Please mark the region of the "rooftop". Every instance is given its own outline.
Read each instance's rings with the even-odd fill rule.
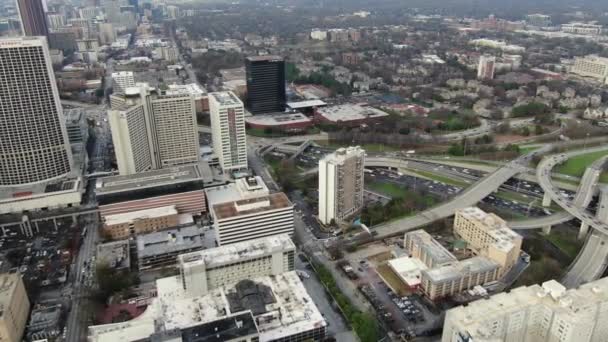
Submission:
[[[276,340],[316,328],[326,326],[326,322],[305,289],[295,271],[278,275],[257,278],[233,285],[213,290],[208,295],[192,298],[188,296],[181,283],[179,277],[164,278],[157,280],[158,296],[148,308],[144,314],[128,322],[103,325],[90,327],[90,341],[122,341],[144,339],[157,332],[178,329],[182,330],[217,321],[233,315],[252,312],[251,307],[245,300],[242,306],[234,306],[238,303],[239,291],[250,289],[268,289],[263,296],[270,297],[274,300],[267,300],[257,297],[263,301],[256,300],[259,306],[255,307],[256,313],[251,313],[256,318],[261,341]],[[228,297],[236,298],[237,302],[229,303]],[[235,312],[230,309],[241,310]]]
[[[461,215],[468,220],[475,222],[488,234],[495,240],[494,245],[496,248],[507,251],[514,247],[516,239],[521,241],[522,237],[508,227],[505,220],[492,213],[487,213],[477,207],[470,207],[458,210],[457,214]]]
[[[188,94],[192,95],[196,98],[200,98],[207,93],[202,87],[195,83],[189,84],[182,84],[184,85],[172,84],[168,85],[169,89],[166,92],[167,95]]]
[[[138,235],[136,239],[137,243],[138,257],[139,259],[151,257],[164,254],[196,249],[197,248],[203,248],[203,240],[201,236],[203,232],[201,228],[195,225],[186,227],[147,234],[142,235]]]
[[[414,286],[420,284],[421,279],[421,271],[427,269],[427,267],[421,260],[407,256],[394,259],[388,261],[388,264],[393,271],[398,275],[400,279],[410,286]]]
[[[122,268],[126,268],[130,267],[129,240],[121,240],[97,245],[97,252],[96,254],[98,262],[106,262],[110,267],[119,269]]]
[[[205,264],[206,268],[210,268],[221,265],[228,264],[237,261],[251,259],[279,252],[291,250],[295,250],[295,246],[292,240],[287,234],[283,234],[246,241],[236,243],[216,248],[180,255],[178,258],[180,264],[187,266],[188,265]]]
[[[9,308],[14,293],[20,280],[20,274],[16,273],[4,273],[0,275],[0,319],[4,314],[5,310]]]
[[[340,148],[334,152],[325,156],[322,160],[328,163],[335,164],[343,164],[347,160],[354,157],[362,157],[365,155],[365,151],[358,146],[350,146],[346,148]]]
[[[306,116],[300,113],[294,114],[285,114],[263,115],[256,115],[250,116],[245,119],[246,123],[251,124],[257,125],[272,126],[278,126],[291,124],[302,123],[310,123],[313,121]]]
[[[268,195],[270,192],[260,176],[256,176],[254,177],[245,177],[237,179],[235,183],[209,188],[205,190],[208,204],[210,208],[217,204],[237,201],[245,199],[255,198]]]
[[[97,179],[96,186],[96,194],[101,195],[155,187],[197,181],[209,182],[213,181],[213,175],[210,171],[208,165],[200,163],[202,165],[187,165],[157,170],[148,171],[130,175],[122,175],[105,177]]]
[[[355,104],[341,104],[343,105],[330,106],[318,108],[317,113],[332,122],[344,122],[385,117],[389,115],[385,112],[372,107]]]
[[[292,207],[293,205],[285,194],[281,192],[259,197],[245,199],[213,205],[212,211],[216,220],[220,220],[242,216],[251,215],[265,211]]]
[[[429,234],[425,230],[420,229],[405,234],[405,239],[411,239],[419,248],[424,249],[426,254],[430,255],[436,265],[439,265],[456,262],[457,258]]]
[[[128,223],[139,220],[143,219],[147,219],[158,218],[173,215],[177,215],[178,213],[174,205],[168,206],[141,210],[118,214],[110,215],[105,216],[105,225],[109,226]]]
[[[272,62],[283,61],[283,58],[279,56],[271,55],[265,55],[261,56],[250,56],[246,58],[249,61],[255,62],[262,61],[267,61]]]
[[[228,91],[229,92],[215,92],[209,93],[209,100],[213,100],[223,106],[239,105],[241,106],[243,105],[240,99],[232,92]]]
[[[493,270],[499,268],[499,265],[495,262],[487,258],[479,256],[476,256],[459,262],[427,270],[421,271],[434,283],[441,283],[459,279],[470,274],[479,273]]]
[[[293,102],[287,102],[287,106],[293,109],[297,109],[313,107],[318,107],[325,106],[328,104],[325,102],[317,99],[315,100],[309,100]]]

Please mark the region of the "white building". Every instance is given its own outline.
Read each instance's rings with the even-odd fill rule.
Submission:
[[[602,25],[591,24],[576,22],[573,23],[563,24],[561,28],[563,32],[575,34],[592,35],[599,35],[602,33],[603,29]]]
[[[604,83],[604,82],[608,84],[608,58],[600,57],[592,55],[584,57],[577,57],[573,66],[572,67],[571,72],[578,75],[585,77],[589,77],[594,78]]]
[[[357,213],[363,206],[365,151],[357,146],[355,147],[342,148],[333,153],[328,155],[319,161],[319,219],[324,224],[330,224],[332,220],[341,221]]]
[[[537,285],[516,288],[508,293],[502,293],[470,303],[466,307],[460,306],[447,311],[443,331],[442,342],[472,341],[479,342],[501,341],[534,342],[546,341],[575,342],[608,341],[608,312],[605,308],[608,304],[608,278],[605,278],[583,285],[577,289],[566,290],[564,286],[553,280]]]
[[[122,176],[152,169],[159,169],[179,165],[195,163],[199,161],[199,143],[196,119],[195,105],[193,97],[187,94],[165,95],[149,88],[146,84],[139,84],[139,88],[127,88],[125,97],[111,95],[112,109],[108,113],[119,171]]]
[[[135,82],[134,75],[132,71],[123,71],[117,72],[112,73],[113,89],[113,94],[125,94],[125,90],[129,87],[135,87]]]
[[[495,69],[496,65],[496,56],[491,56],[484,55],[480,57],[477,72],[477,78],[481,80],[490,80],[494,78]]]
[[[0,38],[0,186],[32,185],[67,176],[72,170],[72,155],[57,87],[54,76],[50,54],[45,38],[38,37]]]
[[[165,60],[169,62],[174,62],[178,60],[178,52],[176,48],[172,46],[163,46],[159,48],[160,52],[160,57]]]
[[[215,228],[218,245],[225,245],[255,239],[262,237],[284,234],[293,234],[294,228],[294,207],[284,193],[277,193],[269,194],[268,189],[260,177],[238,178],[236,183],[208,189],[206,191],[209,210]]]
[[[310,34],[310,38],[314,40],[327,40],[328,35],[327,31],[323,30],[312,30]]]
[[[221,247],[179,255],[177,261],[180,271],[181,282],[185,291],[192,296],[199,296],[206,295],[209,291],[226,286],[235,284],[242,280],[266,276],[273,276],[294,270],[295,245],[287,234],[277,236],[261,238]]]
[[[214,93],[209,93],[209,104],[212,132],[213,148],[215,153],[219,159],[221,168],[225,172],[247,168],[247,147],[244,114],[244,106],[240,99],[232,92],[216,92]]]
[[[116,32],[113,24],[111,23],[100,23],[99,26],[99,39],[101,43],[106,45],[110,45],[116,41]]]
[[[64,14],[56,13],[48,13],[47,15],[49,27],[50,29],[55,30],[60,28],[66,25],[66,17]]]

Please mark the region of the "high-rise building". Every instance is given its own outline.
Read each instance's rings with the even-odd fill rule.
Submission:
[[[22,24],[22,28],[24,36],[48,36],[48,28],[44,6],[41,0],[17,0],[18,8]]]
[[[199,160],[199,144],[194,100],[191,95],[183,94],[167,95],[154,89],[150,89],[147,84],[139,84],[139,87],[127,88],[125,96],[111,95],[112,110],[108,113],[119,171],[120,175],[126,175],[153,169],[159,169],[179,165],[195,163]]]
[[[480,341],[547,342],[551,341],[570,342],[608,341],[608,313],[605,309],[608,304],[608,277],[585,284],[576,289],[568,290],[554,279],[540,285],[525,286],[514,289],[507,293],[499,293],[487,299],[482,299],[448,310],[446,314],[443,330],[442,342]]]
[[[104,44],[109,45],[116,41],[116,32],[112,23],[100,23],[99,26],[99,38],[101,43]]]
[[[245,63],[246,67],[247,87],[247,106],[250,112],[254,114],[276,112],[280,112],[284,111],[286,103],[285,68],[284,60],[280,57],[276,56],[253,56],[246,59]]]
[[[41,37],[0,38],[0,186],[7,186],[33,184],[63,177],[70,173],[72,166],[72,154],[65,125],[65,121],[54,76],[50,54],[45,38]]]
[[[217,244],[221,246],[269,236],[284,234],[292,235],[294,231],[294,206],[283,192],[270,194],[262,179],[258,177],[237,178],[236,183],[207,189],[206,194],[210,214],[216,234]]]
[[[324,224],[329,224],[333,221],[342,221],[355,214],[363,208],[364,178],[364,171],[365,151],[357,146],[355,147],[341,148],[332,154],[328,155],[319,161],[319,220]]]
[[[490,80],[494,78],[495,69],[496,65],[496,58],[493,56],[482,55],[484,56],[480,56],[478,68],[477,78],[481,80]]]
[[[133,72],[129,71],[123,71],[117,72],[112,73],[113,89],[113,94],[125,94],[125,90],[130,87],[135,87],[135,81]]]
[[[49,27],[53,30],[58,29],[66,25],[66,17],[64,14],[58,13],[48,13],[47,15]]]
[[[0,341],[17,342],[22,341],[22,337],[24,332],[29,314],[30,305],[22,278],[19,273],[5,273],[0,275],[0,308],[3,308],[0,312]]]
[[[209,104],[212,132],[212,136],[214,153],[218,156],[220,165],[223,171],[243,169],[247,169],[247,153],[246,136],[243,104],[233,92],[216,92],[214,93],[209,93]]]

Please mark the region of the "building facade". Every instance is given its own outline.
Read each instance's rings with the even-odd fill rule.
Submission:
[[[416,230],[405,234],[404,241],[404,249],[409,256],[420,260],[429,268],[437,267],[457,262],[456,257],[451,253],[436,240],[432,238],[430,234],[423,230]]]
[[[358,147],[354,147],[342,148],[320,160],[319,163],[319,218],[322,223],[327,225],[333,221],[340,221],[344,220],[360,211],[363,207],[364,177],[365,151]]]
[[[42,0],[17,0],[17,5],[21,21],[23,34],[26,36],[42,36],[46,37],[49,33],[44,6]]]
[[[127,88],[136,86],[133,72],[129,71],[122,71],[120,72],[116,72],[112,73],[113,89],[113,94],[122,94],[124,95]]]
[[[554,280],[543,283],[542,286],[536,285],[520,287],[512,290],[508,293],[503,292],[486,299],[481,299],[464,306],[454,308],[447,311],[443,329],[442,342],[479,341],[548,342],[552,341],[569,342],[598,342],[608,340],[608,327],[605,323],[608,318],[608,312],[604,309],[608,303],[608,277],[585,284],[576,289],[569,290]]]
[[[471,249],[477,254],[491,259],[500,265],[499,277],[503,275],[510,270],[518,261],[521,250],[522,241],[522,237],[509,228],[504,220],[492,213],[485,213],[481,209],[474,207],[461,209],[456,211],[454,222],[454,234],[459,238],[467,241],[467,248]]]
[[[0,38],[0,112],[0,182],[0,186],[27,185],[60,178],[69,174],[72,169],[72,155],[59,96],[46,39],[41,37]]]
[[[608,82],[608,58],[601,57],[590,55],[592,56],[581,57],[577,57],[574,64],[571,69],[572,73],[585,77],[589,77],[594,78],[604,83]]]
[[[603,31],[602,25],[591,24],[583,23],[568,23],[561,26],[562,31],[568,33],[576,34],[591,35],[600,35]]]
[[[20,274],[16,273],[6,273],[0,275],[0,306],[3,310],[0,310],[0,340],[10,342],[21,342],[29,315],[30,304],[23,281]]]
[[[233,92],[217,92],[209,94],[209,105],[214,153],[218,156],[221,168],[226,172],[232,170],[247,169],[247,150],[246,135],[243,104]]]
[[[285,70],[285,64],[283,58],[276,56],[256,56],[246,58],[245,62],[247,82],[247,107],[252,114],[257,114],[277,112],[281,112],[285,111],[286,99]]]
[[[178,226],[180,221],[178,213],[174,206],[167,206],[150,209],[129,212],[120,214],[108,215],[104,217],[103,222],[102,233],[109,238],[113,240],[127,239],[140,234],[150,233],[173,227]]]
[[[262,238],[238,243],[231,245],[180,255],[178,260],[181,282],[185,291],[193,296],[202,296],[214,289],[237,283],[242,280],[251,279],[258,277],[277,275],[294,270],[295,254],[295,245],[287,234]]]
[[[490,80],[494,78],[495,69],[496,65],[496,57],[492,56],[482,55],[479,60],[477,78],[481,80]]]

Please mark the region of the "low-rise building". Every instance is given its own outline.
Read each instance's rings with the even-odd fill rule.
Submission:
[[[421,260],[428,268],[432,268],[457,262],[457,258],[429,234],[425,231],[420,229],[405,234],[404,239],[404,248],[406,252],[410,256]]]
[[[404,256],[405,257],[396,258],[388,261],[387,263],[392,271],[398,276],[401,281],[411,289],[414,290],[418,288],[421,284],[421,272],[428,269],[426,265],[419,259],[414,257]]]
[[[603,83],[608,82],[608,58],[600,57],[591,55],[584,57],[577,57],[574,64],[571,69],[571,73],[573,73],[585,77],[589,77],[594,78]]]
[[[62,304],[57,304],[55,305],[37,307],[32,310],[28,326],[28,338],[33,341],[47,339],[51,339],[55,338],[61,334],[61,326]]]
[[[608,312],[604,309],[608,303],[608,277],[582,285],[576,289],[568,290],[554,279],[540,285],[525,286],[506,292],[497,294],[487,299],[481,299],[464,306],[460,306],[447,311],[443,331],[442,342],[479,341],[550,341],[579,342],[608,341],[608,328],[605,323],[608,319]]]
[[[174,206],[167,206],[136,211],[120,214],[108,215],[104,217],[102,233],[113,240],[124,239],[141,234],[153,232],[169,228],[174,227],[180,224],[180,218],[177,211]]]
[[[577,34],[588,35],[599,35],[602,33],[603,29],[602,25],[593,24],[577,22],[572,22],[574,23],[562,24],[561,28],[562,32]]]
[[[19,273],[5,273],[0,275],[0,341],[15,342],[21,342],[29,315],[30,304],[23,281]]]
[[[315,119],[320,122],[352,126],[357,126],[363,124],[369,124],[380,119],[387,117],[389,114],[376,108],[354,104],[344,104],[340,105],[317,108],[315,115]]]
[[[250,116],[244,119],[247,125],[252,128],[266,130],[264,129],[269,129],[288,132],[297,132],[304,131],[313,126],[313,121],[306,116],[300,113],[296,113],[292,114],[269,114],[265,115],[263,114]]]
[[[178,255],[197,251],[203,249],[202,229],[195,225],[185,227],[147,234],[140,235],[136,237],[138,265],[139,271],[144,271],[148,270],[175,266]]]
[[[110,268],[117,269],[126,269],[130,268],[130,261],[129,240],[121,240],[97,245],[96,257],[98,263],[103,263],[107,264]]]

